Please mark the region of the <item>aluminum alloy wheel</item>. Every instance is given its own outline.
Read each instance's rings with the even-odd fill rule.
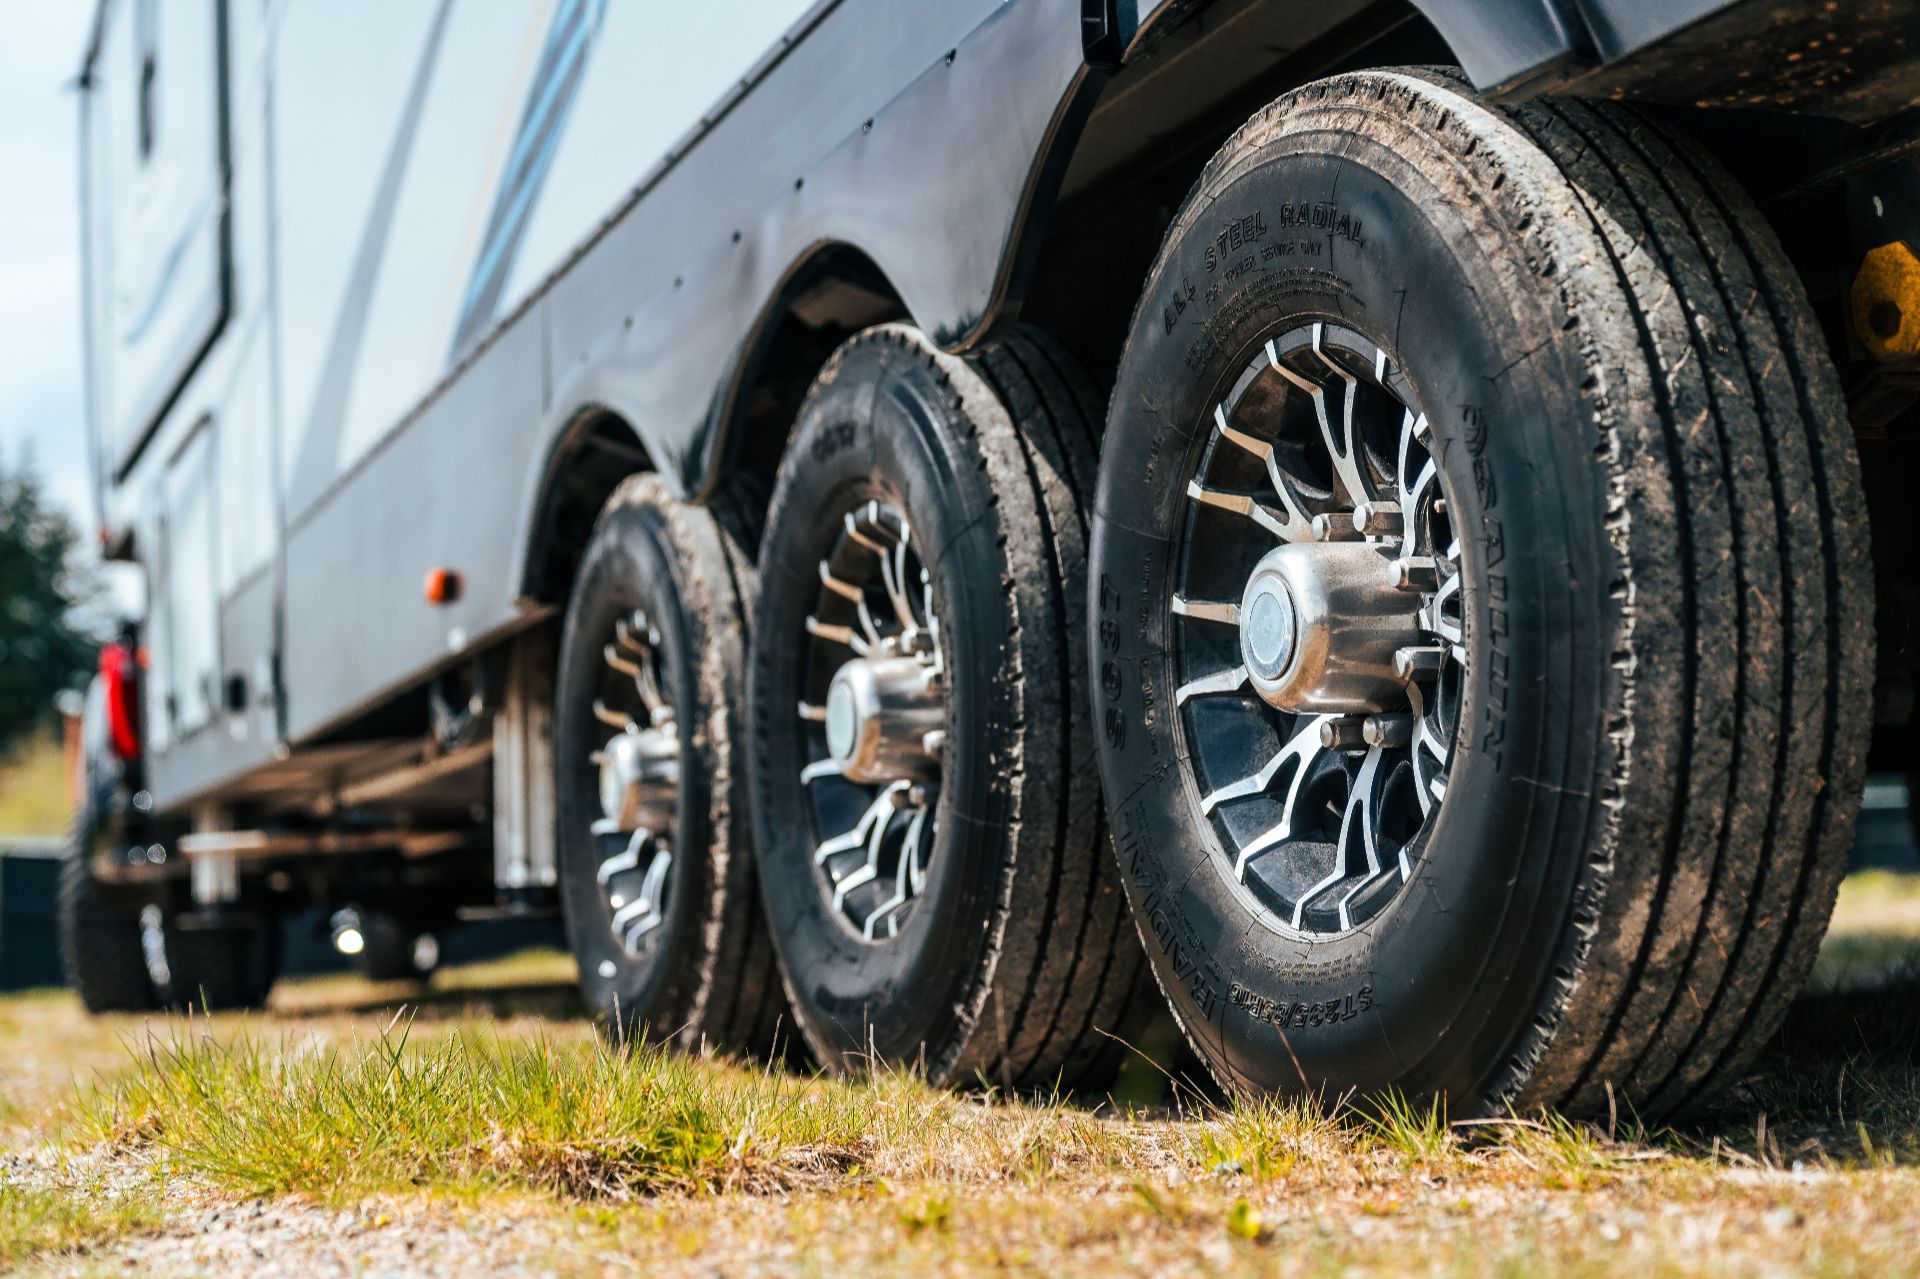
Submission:
[[[1430,427],[1402,370],[1366,338],[1333,324],[1312,324],[1269,341],[1214,410],[1211,433],[1188,491],[1190,505],[1173,601],[1180,685],[1174,694],[1203,811],[1216,828],[1230,873],[1281,929],[1316,936],[1344,934],[1379,914],[1411,876],[1446,791],[1466,675],[1459,543],[1450,524],[1446,482],[1433,454]]]
[[[589,759],[596,771],[602,814],[590,828],[601,858],[595,877],[607,901],[612,936],[628,955],[638,957],[646,937],[663,923],[668,873],[672,864],[679,785],[680,742],[673,707],[662,691],[659,650],[662,638],[643,612],[637,610],[615,622],[613,639],[604,646],[601,694],[592,704],[595,718],[617,731]]]
[[[945,715],[938,621],[929,577],[913,544],[910,526],[902,511],[872,499],[846,514],[835,544],[818,568],[821,586],[814,611],[808,618],[805,696],[796,709],[805,729],[809,762],[799,775],[814,816],[814,860],[822,893],[835,917],[866,943],[896,937],[925,887],[928,856],[934,843]]]

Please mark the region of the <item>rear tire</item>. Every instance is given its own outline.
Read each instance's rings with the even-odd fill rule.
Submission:
[[[143,949],[140,920],[135,912],[115,908],[103,899],[87,868],[92,845],[92,822],[86,814],[77,817],[59,872],[57,921],[63,966],[68,981],[89,1013],[136,1012],[153,1010],[158,1002]]]
[[[1309,85],[1257,115],[1212,159],[1166,237],[1123,354],[1103,461],[1093,548],[1102,667],[1102,766],[1123,865],[1156,971],[1190,1040],[1225,1084],[1244,1091],[1445,1093],[1456,1114],[1549,1104],[1589,1112],[1624,1103],[1649,1119],[1697,1104],[1740,1076],[1807,974],[1847,859],[1866,749],[1873,652],[1866,515],[1838,382],[1796,276],[1763,219],[1724,173],[1691,146],[1624,108],[1541,101],[1507,114],[1484,107],[1449,73],[1367,72]],[[1252,528],[1240,498],[1278,508],[1254,450],[1271,443],[1281,471],[1299,462],[1289,430],[1315,381],[1330,410],[1397,397],[1435,464],[1450,536],[1410,581],[1458,575],[1458,621],[1442,624],[1437,598],[1421,619],[1440,664],[1459,662],[1459,714],[1446,728],[1437,805],[1359,862],[1346,823],[1317,846],[1287,822],[1247,828],[1235,806],[1270,803],[1257,778],[1270,750],[1255,739],[1234,759],[1230,732],[1265,723],[1269,702],[1193,666],[1240,623],[1223,608],[1195,611],[1194,583],[1220,573],[1227,530]],[[1258,856],[1313,846],[1332,862],[1248,874]],[[1298,488],[1299,499],[1341,508],[1346,479]],[[1277,915],[1252,880],[1296,905]]]
[[[166,977],[163,987],[164,1003],[182,1012],[218,1012],[264,1008],[279,973],[280,951],[277,921],[270,918],[243,922],[206,922],[174,915],[164,922]]]
[[[423,934],[397,915],[385,912],[360,912],[360,923],[364,947],[353,965],[364,979],[374,982],[423,980],[432,970],[432,965],[423,968],[418,961]]]

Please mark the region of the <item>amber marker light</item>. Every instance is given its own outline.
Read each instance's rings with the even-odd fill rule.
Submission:
[[[462,575],[452,568],[439,567],[428,570],[424,580],[424,597],[429,604],[440,606],[451,604],[460,598],[462,587]]]

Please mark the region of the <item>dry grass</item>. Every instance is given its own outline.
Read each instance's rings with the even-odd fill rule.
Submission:
[[[1454,1125],[1439,1108],[1399,1101],[1371,1111],[1296,1103],[1130,1107],[1093,1099],[1015,1100],[937,1092],[901,1075],[846,1082],[602,1043],[578,1021],[541,1016],[565,961],[528,956],[481,974],[446,974],[411,1018],[368,1012],[380,993],[333,978],[289,986],[267,1019],[89,1022],[61,995],[0,1001],[6,1146],[41,1162],[0,1167],[0,1263],[28,1255],[55,1269],[105,1263],[134,1247],[150,1270],[248,1269],[249,1230],[211,1224],[243,1203],[319,1238],[352,1237],[352,1269],[451,1271],[518,1265],[564,1273],[1052,1270],[1064,1274],[1196,1273],[1555,1274],[1920,1274],[1920,888],[1893,875],[1850,880],[1815,989],[1799,1002],[1774,1052],[1714,1117],[1647,1132],[1628,1115],[1594,1126],[1547,1115]],[[287,1273],[336,1268],[317,1243],[289,1254]],[[108,1169],[107,1179],[43,1172],[47,1162]]]
[[[0,836],[61,837],[67,834],[70,819],[69,782],[62,743],[58,735],[50,732],[35,736],[22,743],[15,755],[0,761]]]

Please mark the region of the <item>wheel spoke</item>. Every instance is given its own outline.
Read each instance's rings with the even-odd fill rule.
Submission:
[[[1190,601],[1175,595],[1172,604],[1172,612],[1177,615],[1238,626],[1239,622],[1239,607],[1237,603],[1222,602]]]
[[[653,649],[659,642],[644,614],[636,613],[630,618],[622,618],[615,621],[616,640],[621,646],[638,657],[650,656]]]
[[[1210,489],[1195,482],[1190,484],[1187,491],[1189,498],[1199,503],[1245,516],[1283,542],[1302,540],[1294,534],[1286,520],[1258,503],[1254,495]]]
[[[897,936],[899,916],[895,913],[923,888],[924,876],[918,864],[920,839],[927,819],[927,809],[923,807],[914,810],[909,822],[894,878],[895,890],[892,896],[878,906],[865,919],[862,926],[863,938],[870,942],[875,940],[878,923],[884,918],[888,920],[888,937]]]
[[[1352,785],[1343,819],[1340,841],[1341,854],[1344,859],[1352,838],[1360,838],[1367,867],[1366,873],[1341,897],[1338,907],[1339,926],[1343,931],[1352,927],[1350,907],[1355,897],[1383,874],[1385,870],[1380,861],[1379,826],[1382,791],[1385,785],[1384,750],[1376,747],[1369,751]]]
[[[1441,775],[1448,758],[1448,745],[1433,731],[1433,719],[1426,704],[1426,691],[1417,683],[1409,686],[1409,695],[1415,719],[1414,737],[1410,749],[1411,761],[1414,772],[1416,796],[1421,808],[1423,817],[1430,813],[1434,804],[1444,797],[1444,782]],[[1406,870],[1403,862],[1403,878]]]
[[[597,720],[608,726],[625,731],[636,732],[640,729],[639,724],[629,715],[609,709],[602,700],[596,698],[592,704],[592,713]]]
[[[924,842],[930,818],[929,809],[924,806],[916,811],[910,822],[903,846],[902,861],[907,868],[907,883],[912,893],[917,894],[923,890],[925,885],[925,871]]]
[[[1362,841],[1362,849],[1370,876],[1380,871],[1377,845],[1378,789],[1384,748],[1375,747],[1369,749],[1351,786],[1344,812],[1340,839],[1343,849],[1349,846],[1352,839],[1357,838]]]
[[[1203,797],[1201,803],[1203,813],[1211,813],[1222,803],[1266,792],[1281,769],[1291,760],[1299,760],[1301,767],[1295,773],[1289,796],[1290,804],[1293,791],[1297,790],[1298,778],[1310,765],[1314,756],[1323,750],[1321,739],[1321,725],[1335,716],[1317,716],[1296,727],[1295,733],[1256,773],[1221,787]]]
[[[612,643],[603,646],[603,662],[614,670],[638,682],[644,675],[643,667],[636,661],[631,660],[619,654]]]
[[[1195,696],[1238,692],[1247,686],[1249,675],[1248,668],[1243,664],[1210,676],[1198,678],[1180,686],[1176,691],[1176,705],[1182,705]]]
[[[881,791],[862,814],[852,829],[822,842],[815,850],[816,865],[823,865],[834,855],[858,849],[866,843],[876,822],[881,822],[895,811],[898,794],[906,788],[906,783],[896,783]]]
[[[1234,868],[1235,878],[1244,882],[1246,864],[1254,856],[1292,837],[1301,790],[1319,757],[1326,750],[1321,741],[1321,725],[1335,716],[1316,716],[1299,728],[1267,767],[1275,771],[1289,760],[1297,762],[1291,771],[1278,823],[1242,849]]]
[[[809,616],[805,621],[805,628],[810,636],[849,647],[857,656],[866,657],[873,650],[867,641],[847,626],[820,622],[816,616]]]
[[[1415,417],[1409,409],[1401,438],[1401,457],[1397,472],[1399,500],[1403,514],[1403,535],[1402,558],[1415,558],[1421,553],[1418,544],[1421,523],[1416,517],[1429,488],[1436,483],[1438,476],[1437,463],[1428,457],[1410,481],[1407,472],[1419,433],[1425,421],[1424,417]]]
[[[1272,442],[1237,429],[1228,421],[1224,404],[1215,408],[1216,431],[1222,439],[1253,455],[1263,463],[1273,490],[1285,509],[1282,536],[1285,541],[1300,542],[1312,540],[1312,521],[1281,468]]]
[[[624,851],[603,861],[598,869],[596,877],[599,884],[605,886],[616,875],[637,869],[641,853],[651,838],[650,832],[643,829],[634,831]]]
[[[881,551],[879,557],[883,587],[890,601],[897,623],[904,632],[911,633],[920,629],[907,595],[904,577],[906,548],[903,542],[890,551]]]
[[[840,762],[831,758],[826,758],[809,763],[801,770],[800,778],[802,785],[808,785],[817,780],[828,777],[839,777],[842,773],[843,767]]]

